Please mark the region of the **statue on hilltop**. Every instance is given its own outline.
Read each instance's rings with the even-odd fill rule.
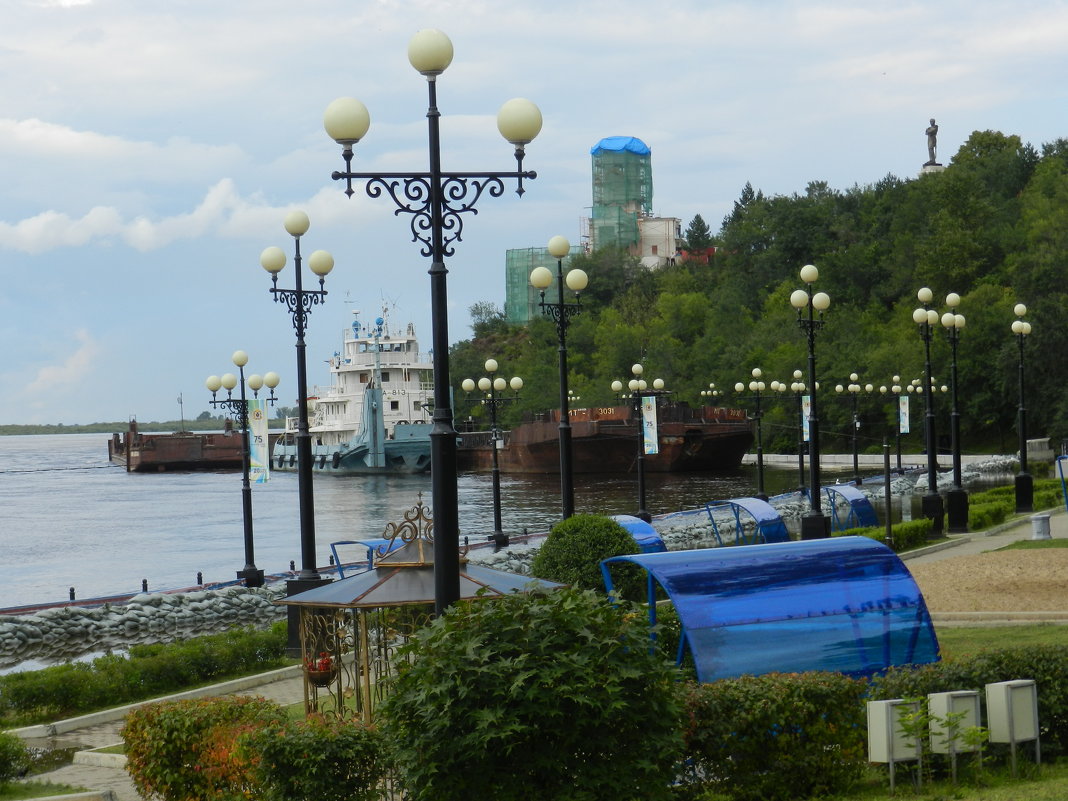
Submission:
[[[934,118],[931,118],[929,127],[926,130],[929,159],[924,166],[939,166],[936,160],[937,150],[937,140],[938,126]]]

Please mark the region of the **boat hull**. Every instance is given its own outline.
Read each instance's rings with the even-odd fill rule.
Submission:
[[[339,447],[312,444],[312,472],[337,476],[375,474],[417,474],[429,471],[431,462],[429,438],[413,437],[408,439],[390,440],[384,444],[382,458],[377,462],[369,448],[363,443],[352,443]],[[297,446],[287,438],[278,440],[272,452],[272,468],[284,472],[298,470]]]
[[[108,444],[110,461],[132,472],[156,472],[233,469],[240,469],[242,465],[243,441],[239,433],[197,433],[183,432],[168,434],[142,434],[132,427],[128,433],[114,433]]]
[[[722,409],[702,411],[685,408],[669,411],[658,425],[658,453],[644,456],[644,470],[650,472],[678,472],[727,470],[737,468],[755,438],[743,411]],[[575,410],[571,419],[572,467],[574,473],[615,473],[636,471],[640,430],[637,418],[628,407],[612,407],[607,409]],[[505,435],[504,446],[497,450],[500,471],[510,473],[550,474],[559,472],[559,422],[551,419],[523,423]],[[461,433],[458,449],[458,470],[475,472],[492,470],[493,451],[489,432]]]

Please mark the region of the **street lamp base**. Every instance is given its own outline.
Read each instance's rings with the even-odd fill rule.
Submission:
[[[264,570],[253,567],[248,567],[236,573],[238,579],[244,580],[245,586],[249,588],[256,588],[264,586]]]
[[[287,607],[287,642],[286,651],[288,657],[302,657],[300,630],[300,607],[291,605]],[[317,579],[293,579],[286,582],[286,596],[288,597],[331,583],[332,579],[321,577]]]
[[[810,513],[804,515],[801,520],[801,540],[809,540],[827,538],[830,536],[830,520],[821,513]]]
[[[508,536],[501,531],[496,531],[486,538],[494,543],[494,553],[498,552],[502,548],[508,547],[510,541]]]
[[[1033,511],[1033,477],[1028,473],[1020,473],[1015,476],[1014,487],[1015,485],[1015,493],[1016,513],[1028,513]]]
[[[968,532],[968,511],[969,507],[968,494],[963,488],[955,487],[946,492],[945,498],[948,533],[956,534]]]
[[[635,517],[647,523],[651,523],[652,518],[650,514],[643,509],[636,512]]]
[[[941,536],[944,529],[944,509],[942,496],[939,493],[936,492],[923,495],[921,502],[921,513],[923,517],[928,518],[932,520],[932,527],[929,538],[933,539]]]

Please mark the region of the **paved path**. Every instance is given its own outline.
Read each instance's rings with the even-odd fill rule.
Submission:
[[[92,792],[75,796],[64,796],[65,801],[75,798],[85,801],[142,801],[120,760],[88,754],[78,754],[76,763],[33,778],[92,788]],[[122,741],[119,733],[123,724],[123,719],[130,706],[67,721],[62,721],[47,727],[33,727],[34,731],[27,730],[23,734],[52,739],[57,747],[82,747],[89,749],[112,745]],[[904,555],[906,564],[918,564],[958,556],[995,550],[1018,540],[1032,538],[1033,526],[1029,515],[984,533],[957,535],[948,543],[942,543]],[[206,688],[174,697],[238,694],[259,695],[286,705],[303,700],[303,680],[298,666],[261,676]],[[1050,513],[1050,531],[1053,538],[1068,538],[1068,517],[1062,507]],[[95,760],[104,764],[87,764]]]

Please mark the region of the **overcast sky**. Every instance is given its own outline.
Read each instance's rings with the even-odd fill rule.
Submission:
[[[395,326],[414,322],[425,350],[431,346],[428,265],[388,199],[346,198],[329,173],[341,167],[340,149],[322,130],[322,111],[335,96],[357,96],[369,107],[373,126],[356,148],[356,170],[426,170],[426,84],[407,62],[407,41],[418,28],[441,28],[454,41],[455,59],[439,82],[444,169],[458,171],[514,170],[511,147],[498,136],[494,116],[504,100],[523,95],[541,106],[545,128],[528,149],[527,168],[539,172],[524,197],[484,198],[449,263],[450,341],[470,337],[468,307],[477,300],[504,304],[504,250],[541,245],[558,233],[576,243],[591,202],[589,149],[606,135],[638,136],[652,148],[654,213],[689,220],[699,212],[715,231],[747,181],[768,195],[801,192],[812,179],[843,189],[887,176],[915,177],[927,157],[925,129],[931,116],[939,120],[939,160],[946,164],[972,131],[993,129],[1039,145],[1067,135],[1068,3],[976,0],[875,3],[693,0],[525,3],[467,0],[225,0],[6,0],[0,35],[0,331],[0,424],[175,419],[181,392],[187,419],[208,408],[204,377],[229,370],[234,349],[249,351],[249,372],[279,371],[286,405],[296,402],[294,336],[290,315],[273,300],[258,255],[269,244],[293,250],[281,223],[287,210],[301,207],[312,217],[303,252],[326,248],[336,256],[325,305],[311,312],[308,343],[310,381],[328,384],[326,364],[355,308],[372,318],[387,303]],[[292,286],[291,264],[282,274],[282,286]]]

